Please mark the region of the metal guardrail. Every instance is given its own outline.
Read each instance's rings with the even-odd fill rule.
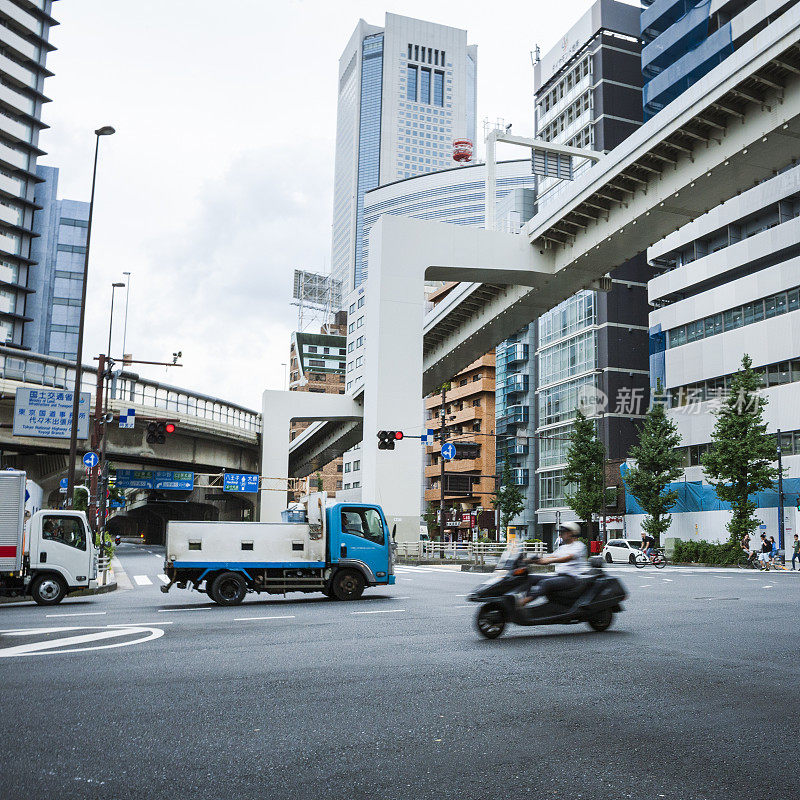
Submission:
[[[472,542],[454,543],[431,541],[421,541],[419,542],[402,542],[397,544],[396,556],[401,558],[421,560],[435,559],[467,562],[481,564],[498,559],[509,544],[503,542],[495,543],[476,543]],[[520,544],[528,555],[543,555],[547,553],[547,546],[542,542],[522,542]]]
[[[150,380],[141,378],[137,374],[123,370],[114,377],[110,384],[110,399],[163,412],[175,412],[228,425],[247,431],[258,433],[262,428],[260,413],[221,399]],[[0,379],[10,380],[68,391],[72,391],[74,387],[75,364],[67,360],[20,350],[0,345]],[[84,365],[81,374],[81,390],[90,393],[94,398],[97,376],[97,367]]]

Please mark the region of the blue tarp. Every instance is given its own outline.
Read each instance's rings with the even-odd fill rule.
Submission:
[[[669,509],[669,513],[676,513],[721,510],[731,510],[730,504],[720,500],[713,486],[699,482],[680,481],[668,484],[667,491],[678,491],[678,497],[674,505]],[[800,478],[783,479],[784,506],[793,506],[797,504],[800,493]],[[758,508],[776,508],[778,504],[777,483],[774,488],[753,494],[751,498]],[[626,487],[625,501],[627,514],[642,514],[646,513],[633,496],[628,492]],[[622,463],[620,470],[623,480],[628,467]]]

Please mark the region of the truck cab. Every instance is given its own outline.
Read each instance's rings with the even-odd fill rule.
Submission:
[[[42,510],[33,515],[26,526],[26,543],[25,550],[28,559],[27,570],[29,577],[29,593],[38,604],[51,605],[60,602],[66,594],[77,589],[89,587],[91,581],[96,580],[99,552],[95,545],[84,513],[78,511]]]

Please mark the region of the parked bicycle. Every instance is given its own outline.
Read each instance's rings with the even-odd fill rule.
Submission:
[[[651,557],[646,556],[643,552],[638,553],[634,563],[637,568],[643,568],[648,565],[653,566],[658,569],[661,569],[665,567],[667,563],[666,557],[663,551],[656,550]]]

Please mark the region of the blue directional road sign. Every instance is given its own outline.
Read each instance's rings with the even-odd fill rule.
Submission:
[[[92,452],[87,452],[83,457],[83,462],[87,468],[91,469],[95,467],[99,462],[99,457],[96,453]]]
[[[249,474],[225,473],[223,477],[223,491],[233,492],[256,493],[259,489],[259,475]]]
[[[132,470],[124,469],[117,469],[116,474],[116,487],[121,488],[133,488],[153,490],[172,490],[191,491],[194,486],[194,472]]]
[[[451,443],[444,443],[441,448],[441,452],[442,458],[446,461],[450,461],[455,457],[456,453],[456,449],[455,444]]]
[[[68,479],[63,477],[60,481],[60,488],[63,489],[67,489],[68,487]]]

